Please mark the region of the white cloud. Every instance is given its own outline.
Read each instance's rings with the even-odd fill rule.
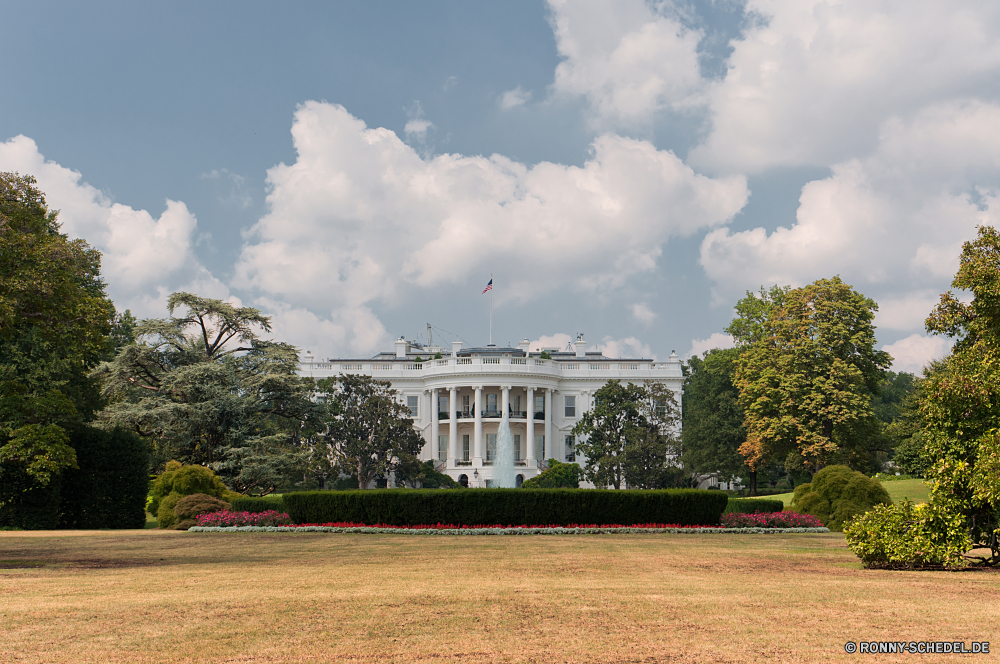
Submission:
[[[878,320],[881,325],[895,329],[916,331],[957,268],[961,242],[974,237],[976,224],[1000,224],[1000,110],[1000,106],[976,102],[953,102],[930,107],[908,120],[891,118],[881,126],[878,149],[867,157],[836,164],[829,178],[808,183],[802,190],[796,224],[767,233],[762,227],[732,234],[727,228],[710,232],[702,243],[701,262],[713,282],[716,302],[731,302],[747,289],[774,284],[800,285],[835,274],[884,305]]]
[[[608,122],[627,125],[648,123],[655,114],[666,109],[680,109],[692,104],[704,85],[700,75],[697,48],[702,33],[687,29],[675,18],[659,10],[671,8],[669,2],[654,6],[641,0],[620,0],[582,3],[563,0],[549,0],[552,26],[558,51],[563,60],[556,68],[553,89],[557,94],[585,96],[599,125]]]
[[[666,241],[727,222],[744,204],[747,196],[744,178],[710,179],[695,173],[670,152],[659,151],[647,142],[603,135],[594,141],[592,158],[580,167],[543,162],[530,167],[498,155],[469,157],[451,154],[423,158],[388,129],[370,128],[338,105],[308,101],[297,110],[292,132],[298,158],[292,165],[281,164],[268,171],[268,213],[249,231],[235,270],[234,284],[296,309],[320,312],[358,311],[376,301],[395,303],[408,288],[427,289],[466,281],[484,265],[504,265],[509,287],[498,293],[498,301],[529,293],[533,298],[566,286],[588,292],[618,287],[633,275],[653,269]]]
[[[507,110],[521,106],[528,102],[532,97],[532,92],[523,90],[519,85],[515,88],[504,92],[498,99],[498,103],[502,110]]]
[[[573,350],[572,342],[576,339],[567,333],[556,333],[552,335],[543,335],[539,338],[530,342],[529,349],[532,352],[537,352],[546,349],[555,349],[561,351]]]
[[[640,323],[647,325],[654,321],[656,317],[656,313],[651,310],[645,303],[636,303],[630,306],[632,316]]]
[[[705,95],[712,129],[705,143],[691,153],[691,164],[748,172],[779,165],[829,165],[872,151],[878,140],[879,127],[890,116],[907,116],[928,105],[969,96],[997,100],[1000,65],[1000,4],[968,0],[945,3],[929,0],[900,3],[885,0],[863,1],[813,0],[749,0],[746,9],[766,17],[733,44],[726,78],[711,84]]]
[[[605,357],[614,358],[637,359],[657,359],[649,345],[632,336],[621,339],[615,339],[609,336],[605,336],[600,343],[590,349],[593,350],[601,350]]]
[[[913,334],[892,344],[885,345],[881,348],[894,358],[892,369],[897,372],[907,372],[919,375],[922,368],[932,360],[940,359],[949,354],[952,346],[952,341],[944,337],[929,337],[919,334]]]
[[[421,144],[426,142],[427,134],[429,130],[434,128],[434,124],[425,118],[421,103],[416,99],[411,107],[404,109],[409,119],[404,126],[404,132],[407,138],[415,140]]]
[[[130,309],[139,317],[166,316],[165,301],[170,292],[185,290],[209,297],[228,298],[228,289],[199,262],[193,252],[197,220],[182,202],[167,200],[165,211],[156,219],[149,212],[113,202],[98,189],[82,181],[81,173],[44,159],[33,139],[21,135],[0,144],[0,170],[15,171],[35,176],[50,208],[58,210],[63,232],[74,238],[82,238],[102,252],[102,274],[108,285],[108,292],[119,310]]]
[[[730,335],[722,333],[714,333],[705,339],[696,339],[692,340],[692,345],[689,351],[683,357],[684,360],[696,356],[701,357],[704,352],[714,349],[725,349],[735,347],[735,339]]]

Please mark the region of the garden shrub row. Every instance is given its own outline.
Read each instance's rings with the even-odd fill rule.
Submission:
[[[259,497],[245,496],[234,498],[231,502],[231,511],[236,512],[246,512],[256,514],[270,511],[285,512],[285,509],[282,496],[263,496]]]
[[[771,513],[784,511],[784,503],[780,500],[770,499],[730,498],[724,510],[723,514],[736,513],[750,514],[763,513]]]
[[[318,524],[340,522],[405,526],[445,523],[463,525],[536,525],[607,524],[628,525],[650,523],[685,525],[717,525],[729,497],[720,492],[700,490],[634,490],[522,489],[418,490],[401,489],[288,493],[283,496],[283,505],[293,522]]]

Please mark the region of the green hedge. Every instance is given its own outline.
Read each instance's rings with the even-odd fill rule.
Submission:
[[[728,502],[723,513],[743,513],[747,514],[780,512],[784,510],[784,505],[781,500],[765,499],[755,499],[729,498]]]
[[[282,496],[267,496],[259,497],[246,496],[231,500],[231,507],[232,511],[237,512],[262,513],[270,510],[274,510],[280,512],[285,512],[285,509]]]
[[[119,428],[109,431],[83,426],[73,431],[71,435],[72,444],[77,453],[78,469],[66,469],[62,478],[60,527],[78,529],[143,529],[146,523],[145,506],[149,485],[148,474],[149,455],[147,446],[136,434]]]
[[[697,490],[638,490],[522,489],[419,490],[401,489],[287,493],[283,498],[285,508],[294,523],[316,523],[349,522],[369,525],[384,524],[400,526],[444,524],[465,525],[568,525],[572,524],[625,525],[648,523],[687,525],[713,525],[718,523],[728,497],[721,492]]]

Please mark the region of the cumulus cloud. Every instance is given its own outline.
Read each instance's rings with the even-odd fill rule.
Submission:
[[[918,0],[903,4],[880,0],[869,2],[814,0],[748,0],[746,11],[766,18],[748,27],[742,39],[734,40],[725,78],[709,85],[704,97],[712,128],[704,144],[691,153],[692,164],[749,172],[779,165],[829,165],[872,150],[878,141],[879,127],[887,117],[906,116],[926,106],[967,96],[997,99],[1000,80],[1000,5],[967,0],[944,4],[933,0]]]
[[[651,310],[645,303],[636,303],[630,306],[632,317],[639,322],[647,325],[654,321],[656,317],[656,313]]]
[[[683,357],[684,360],[696,356],[700,357],[704,352],[714,349],[725,349],[735,347],[735,339],[730,335],[722,333],[714,333],[705,339],[696,339],[692,340],[692,345],[689,351]]]
[[[498,103],[502,110],[507,110],[521,106],[528,102],[532,96],[531,92],[523,90],[519,85],[515,88],[504,92],[498,99]]]
[[[246,234],[246,243],[236,264],[234,285],[287,305],[315,312],[356,311],[378,301],[393,304],[410,288],[426,289],[466,281],[485,264],[506,266],[510,287],[497,297],[537,297],[566,286],[586,292],[617,288],[631,276],[653,269],[666,241],[727,222],[747,201],[746,181],[740,177],[713,179],[695,173],[671,152],[657,150],[649,143],[606,134],[594,140],[592,157],[581,167],[543,162],[530,167],[498,155],[489,157],[448,154],[424,158],[388,129],[370,128],[339,105],[309,101],[298,108],[292,130],[298,160],[290,165],[281,164],[268,171],[268,213]]]
[[[916,331],[956,270],[962,241],[974,238],[976,224],[1000,224],[1000,106],[973,100],[934,105],[908,119],[890,118],[881,127],[878,147],[871,155],[836,164],[829,178],[808,183],[802,190],[796,224],[767,233],[762,227],[733,234],[724,228],[709,232],[702,244],[700,261],[713,282],[717,302],[731,302],[744,290],[772,284],[800,285],[837,274],[881,304],[878,325],[895,330]]]
[[[670,2],[657,5],[639,0],[620,0],[582,3],[565,0],[549,0],[550,19],[559,55],[564,59],[556,68],[553,89],[556,94],[582,96],[588,100],[597,125],[608,123],[630,125],[648,123],[656,113],[669,109],[681,109],[691,105],[704,87],[699,68],[697,48],[702,32],[686,29],[677,18],[669,14]]]
[[[229,290],[199,262],[193,251],[197,220],[183,202],[167,200],[164,212],[156,219],[147,210],[138,210],[112,201],[98,189],[82,181],[82,174],[45,159],[32,139],[21,135],[0,144],[0,170],[15,171],[35,176],[51,209],[58,209],[63,232],[74,238],[82,238],[102,252],[102,274],[108,285],[108,293],[120,310],[130,309],[138,316],[164,316],[166,296],[171,292],[185,290],[209,297],[227,298]]]
[[[600,343],[589,345],[586,350],[590,352],[601,351],[605,357],[614,358],[657,359],[649,345],[633,336],[617,339],[611,336],[604,336]],[[575,337],[565,333],[557,333],[550,335],[543,335],[530,342],[529,349],[532,353],[547,349],[554,349],[560,351],[575,351]]]
[[[894,360],[892,369],[897,372],[907,372],[919,375],[923,367],[933,360],[943,358],[951,352],[952,343],[950,339],[936,336],[930,337],[920,334],[913,334],[892,344],[883,345],[882,349],[890,354]]]

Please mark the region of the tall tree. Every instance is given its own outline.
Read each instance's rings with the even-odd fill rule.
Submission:
[[[692,357],[689,362],[690,372],[684,383],[683,404],[683,424],[681,435],[683,446],[682,460],[685,468],[694,473],[718,473],[726,481],[732,481],[737,477],[749,479],[751,495],[756,495],[756,471],[748,468],[738,449],[746,440],[743,409],[739,403],[739,391],[733,382],[736,361],[741,351],[733,349],[716,349],[706,352],[703,358]]]
[[[337,466],[348,475],[357,475],[359,489],[365,489],[377,476],[386,477],[401,463],[417,455],[423,445],[423,440],[413,427],[408,408],[399,400],[397,392],[388,381],[379,381],[369,376],[357,375],[342,375],[337,378],[320,380],[320,390],[330,396],[327,441]]]
[[[173,293],[168,300],[169,318],[144,320],[135,326],[135,343],[124,346],[113,361],[102,364],[94,373],[104,381],[104,393],[112,402],[100,415],[106,426],[120,425],[152,439],[160,446],[161,458],[175,458],[188,464],[205,464],[213,468],[232,490],[268,494],[303,466],[304,454],[297,438],[304,424],[319,417],[321,406],[312,400],[312,382],[297,376],[298,361],[296,349],[287,344],[262,339],[259,334],[271,331],[270,320],[257,310],[185,293]]]
[[[848,460],[878,428],[870,401],[892,359],[886,352],[875,349],[873,317],[878,305],[836,277],[817,281],[805,287],[785,291],[761,308],[749,292],[736,309],[765,311],[746,325],[739,317],[729,329],[742,347],[735,364],[735,383],[740,391],[740,404],[744,409],[747,441],[739,448],[751,470],[756,470],[771,458],[782,458],[794,450],[816,468],[834,461]]]
[[[71,240],[61,233],[56,211],[50,210],[33,177],[5,172],[0,174],[0,506],[19,499],[21,495],[45,487],[65,469],[76,467],[76,454],[71,445],[70,428],[88,420],[101,403],[95,383],[86,375],[108,349],[107,337],[116,311],[105,293],[105,287],[100,277],[100,254],[82,240]]]

